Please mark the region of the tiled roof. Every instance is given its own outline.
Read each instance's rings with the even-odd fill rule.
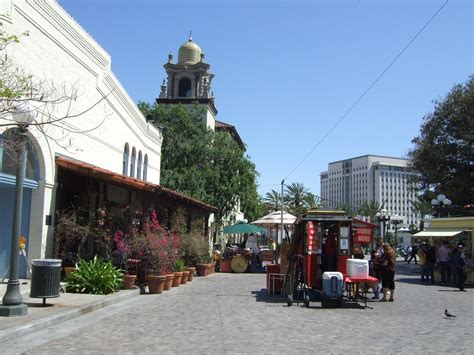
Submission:
[[[242,140],[235,127],[229,124],[216,120],[215,125],[216,130],[224,130],[228,131],[237,142],[241,148],[245,150],[245,146]]]
[[[130,177],[104,169],[88,163],[82,162],[65,156],[56,157],[56,164],[65,169],[78,174],[87,176],[108,182],[139,190],[147,191],[151,192],[164,194],[173,199],[180,200],[191,205],[197,206],[211,212],[215,212],[219,209],[213,206],[165,187],[153,183]]]

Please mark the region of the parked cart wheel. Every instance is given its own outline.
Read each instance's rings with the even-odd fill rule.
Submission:
[[[310,300],[309,295],[305,295],[304,302],[306,308],[309,308],[310,302]]]

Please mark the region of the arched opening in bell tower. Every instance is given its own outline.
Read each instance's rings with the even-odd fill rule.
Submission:
[[[179,81],[178,90],[178,96],[181,97],[191,97],[192,95],[191,80],[187,78],[184,78]]]

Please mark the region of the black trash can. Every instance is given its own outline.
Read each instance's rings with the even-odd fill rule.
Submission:
[[[61,269],[61,265],[62,261],[59,259],[32,259],[32,266],[31,280],[30,297],[33,298],[43,298],[43,305],[46,305],[46,298],[52,298],[59,297]]]

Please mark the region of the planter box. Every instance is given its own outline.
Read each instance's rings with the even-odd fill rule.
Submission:
[[[221,260],[220,263],[220,272],[229,273],[232,271],[231,268],[231,261],[233,260]]]

